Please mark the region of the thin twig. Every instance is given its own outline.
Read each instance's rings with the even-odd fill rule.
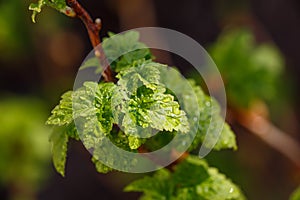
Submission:
[[[149,151],[148,150],[148,149],[144,147],[144,145],[140,146],[138,149],[138,153],[143,154],[143,156],[147,158],[155,164],[159,166],[163,166],[165,162],[164,160],[161,160],[161,158],[153,156],[154,155],[148,154],[146,154],[151,152]]]
[[[189,153],[187,152],[180,153],[174,149],[172,149],[170,153],[170,159],[173,160],[175,160],[166,167],[168,170],[173,171],[175,166],[183,161],[188,157]],[[164,166],[164,165],[166,162],[166,160],[162,160],[161,158],[153,156],[150,154],[146,154],[150,152],[144,145],[143,145],[139,147],[138,150],[139,153],[143,153],[144,156],[153,162],[153,163],[158,165],[159,166]]]
[[[285,133],[276,127],[269,121],[260,115],[251,111],[246,112],[238,112],[235,118],[240,124],[253,133],[259,137],[265,142],[288,158],[300,168],[300,145],[292,138],[286,133]]]
[[[99,34],[100,31],[102,26],[101,20],[98,18],[94,21],[88,13],[80,4],[77,0],[67,0],[67,4],[71,7],[76,14],[75,18],[76,17],[80,18],[83,22],[88,32],[91,43],[95,49],[95,54],[100,60],[101,66],[106,67],[103,72],[103,76],[105,81],[109,82],[113,82],[114,80],[113,74],[105,56],[103,49],[100,44],[101,42]]]

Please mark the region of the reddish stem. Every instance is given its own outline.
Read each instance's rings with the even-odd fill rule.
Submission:
[[[100,30],[101,30],[102,24],[100,19],[96,19],[94,22],[93,20],[86,10],[81,6],[77,0],[67,0],[67,4],[73,9],[76,14],[76,17],[80,18],[83,22],[88,32],[91,43],[95,49],[95,54],[100,60],[101,66],[104,66],[105,68],[102,74],[106,82],[113,82],[114,80],[113,74],[109,65],[102,47],[100,44],[101,42],[99,34]]]

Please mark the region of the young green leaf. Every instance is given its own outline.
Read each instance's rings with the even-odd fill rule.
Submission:
[[[243,194],[241,193],[240,189],[222,174],[220,174],[216,168],[209,168],[208,171],[210,177],[205,181],[199,185],[196,186],[196,190],[198,195],[202,197],[203,199],[208,200],[214,199],[215,200],[244,200],[245,198]]]
[[[129,135],[128,137],[129,147],[132,149],[137,149],[144,143],[144,139],[138,138],[139,137]]]
[[[180,110],[178,102],[175,101],[173,96],[168,94],[164,94],[164,90],[152,90],[146,87],[147,86],[142,86],[136,91],[134,95],[126,97],[127,101],[117,105],[118,101],[114,105],[115,110],[120,110],[118,111],[124,115],[116,115],[124,118],[120,119],[116,119],[116,121],[121,121],[122,125],[124,128],[125,134],[132,135],[141,136],[142,133],[144,137],[145,136],[151,136],[151,128],[161,131],[165,130],[171,132],[175,130],[185,133],[189,130],[189,125],[184,111]]]
[[[65,176],[65,169],[67,153],[68,138],[68,134],[65,132],[67,131],[65,127],[55,127],[50,137],[50,141],[52,146],[52,152],[53,162],[56,169],[62,176]]]
[[[36,22],[36,15],[41,12],[43,7],[46,6],[52,7],[53,8],[69,16],[73,17],[76,15],[73,10],[69,7],[67,5],[65,0],[38,0],[38,2],[36,3],[31,3],[28,9],[33,11],[32,16],[31,18],[34,23]]]
[[[204,160],[201,160],[197,158],[192,157],[188,157],[186,161],[176,166],[175,171],[172,175],[172,180],[177,186],[185,188],[186,187],[192,187],[196,185],[200,184],[210,177],[207,171],[208,166]],[[187,172],[191,172],[192,173],[187,173]]]
[[[210,168],[205,161],[194,156],[190,156],[185,160],[177,165],[174,172],[172,173],[165,169],[159,170],[151,177],[147,176],[144,178],[135,181],[126,187],[124,191],[132,191],[143,192],[143,195],[141,199],[168,199],[175,200],[190,199],[213,200],[241,200],[245,199],[239,188],[223,175],[218,172],[215,168]]]
[[[95,57],[92,57],[88,59],[84,61],[85,62],[81,65],[80,70],[82,70],[90,68],[94,68],[95,70],[95,74],[100,74],[103,70],[101,64],[100,66],[100,62],[99,58]]]
[[[189,187],[187,188],[182,188],[178,189],[175,195],[170,198],[170,200],[204,200],[196,193],[196,189],[194,188]]]
[[[177,98],[182,100],[182,108],[187,114],[191,113],[197,116],[196,111],[200,112],[199,117],[199,121],[195,122],[192,118],[188,116],[189,118],[190,127],[198,127],[197,133],[189,150],[192,150],[198,147],[200,143],[202,143],[206,136],[206,141],[204,145],[207,147],[212,147],[216,150],[226,149],[230,148],[235,149],[237,148],[236,144],[235,135],[230,128],[224,121],[220,114],[220,109],[219,105],[217,101],[211,97],[205,95],[200,86],[197,86],[194,80],[188,80],[190,84],[185,84],[186,80],[180,73],[175,70],[162,70],[160,74],[160,80],[166,85],[171,85],[173,91],[168,90],[171,94],[176,93]],[[215,141],[217,143],[214,145]],[[198,102],[198,104],[194,102]]]
[[[72,100],[72,91],[68,91],[62,95],[59,105],[58,105],[51,111],[51,115],[46,122],[47,125],[52,125],[61,126],[68,125],[72,122],[73,122]]]
[[[92,161],[94,164],[97,171],[97,172],[102,173],[109,173],[107,172],[113,171],[113,169],[105,165],[98,160],[94,157],[92,157]]]
[[[114,90],[115,85],[112,83],[103,83],[99,84],[92,82],[85,82],[83,87],[74,92],[73,97],[73,102],[74,116],[77,127],[78,128],[83,131],[83,134],[89,134],[94,135],[97,137],[109,134],[112,129],[113,121],[113,117],[111,107],[111,100],[112,94]]]
[[[139,33],[136,31],[129,31],[124,34],[112,35],[114,34],[109,34],[110,38],[105,38],[102,44],[104,51],[112,69],[117,72],[130,68],[133,64],[135,62],[139,60],[151,60],[152,56],[150,51],[144,43],[139,42]]]
[[[135,191],[140,192],[144,192],[145,196],[140,199],[156,199],[160,200],[169,199],[171,196],[173,192],[173,188],[174,188],[172,184],[169,180],[171,175],[169,171],[165,169],[160,169],[162,170],[157,171],[153,177],[149,177],[147,176],[139,180],[137,180],[133,182],[124,189],[124,191],[128,192]]]
[[[192,144],[191,149],[197,146],[201,142],[205,141],[204,145],[207,147],[212,147],[216,150],[226,149],[228,148],[237,149],[236,140],[235,135],[230,128],[224,121],[220,114],[220,108],[216,100],[205,95],[205,96],[199,104],[201,110],[199,124],[198,128],[198,132]]]
[[[121,71],[117,76],[118,79],[119,77],[118,85],[123,88],[124,88],[131,94],[135,93],[138,89],[139,87],[144,86],[153,90],[157,89],[157,87],[160,83],[160,72],[159,68],[167,66],[158,63],[145,61],[145,62],[138,63],[138,67],[134,67]]]

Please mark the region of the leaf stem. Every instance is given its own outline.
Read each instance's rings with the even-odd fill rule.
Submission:
[[[77,0],[66,0],[67,3],[72,9],[76,14],[75,17],[77,17],[81,19],[85,26],[88,32],[89,37],[92,45],[95,49],[95,56],[99,58],[100,60],[101,66],[105,67],[105,68],[102,74],[106,82],[114,82],[114,79],[113,74],[109,65],[106,58],[105,54],[101,45],[100,46],[101,42],[100,38],[99,33],[102,27],[101,19],[97,18],[94,22],[93,20],[89,14],[80,4]]]

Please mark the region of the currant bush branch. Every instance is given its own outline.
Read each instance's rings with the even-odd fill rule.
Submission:
[[[251,111],[239,111],[235,112],[235,118],[238,122],[238,123],[257,136],[270,146],[276,150],[281,153],[293,162],[296,166],[300,168],[300,147],[298,143],[286,133],[278,128],[267,119],[263,116],[255,112],[250,110]]]
[[[89,14],[80,4],[77,0],[67,0],[66,2],[72,9],[75,13],[75,17],[77,17],[82,20],[88,32],[89,37],[92,45],[95,49],[95,56],[99,58],[101,66],[105,68],[103,72],[103,76],[105,81],[108,82],[114,82],[114,79],[113,74],[105,56],[103,49],[100,44],[101,44],[101,40],[99,35],[100,29],[101,31],[102,23],[101,21],[98,17],[94,22],[93,20]]]

